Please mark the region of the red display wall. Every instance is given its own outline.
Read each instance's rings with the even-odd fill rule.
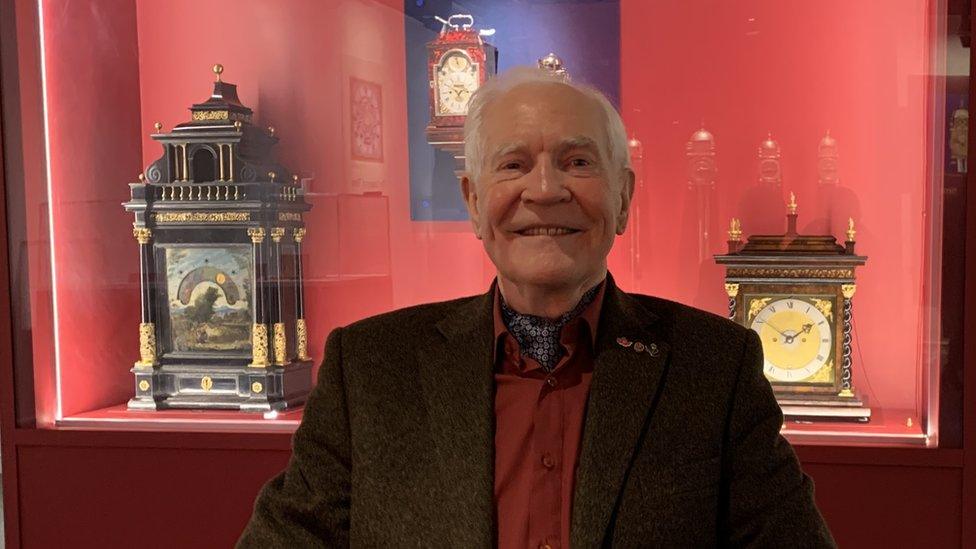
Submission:
[[[217,61],[262,123],[276,126],[282,163],[310,180],[306,271],[312,342],[322,342],[331,328],[388,309],[483,291],[494,272],[465,223],[410,222],[407,184],[403,18],[398,1],[290,1],[287,7],[259,0],[69,2],[42,0],[44,23],[39,26],[36,1],[2,0],[0,55],[19,61],[17,121],[4,114],[5,171],[0,187],[25,210],[26,257],[30,267],[33,406],[41,426],[52,424],[58,405],[65,416],[125,401],[131,394],[131,378],[107,372],[127,367],[137,356],[137,250],[120,204],[128,195],[127,184],[161,152],[148,136],[156,120],[168,128],[189,118],[185,106],[205,99]],[[671,297],[721,313],[726,305],[720,271],[700,255],[679,253],[696,246],[699,215],[687,193],[683,144],[702,122],[716,135],[720,152],[716,207],[710,212],[711,252],[722,252],[726,219],[741,216],[746,232],[781,232],[781,217],[758,205],[784,196],[747,199],[755,179],[755,149],[769,130],[783,147],[784,190],[797,192],[803,230],[842,233],[848,215],[859,219],[859,250],[871,257],[859,280],[859,323],[893,327],[858,330],[864,359],[891,366],[865,383],[891,407],[917,409],[922,384],[917,369],[925,319],[924,259],[929,242],[922,216],[932,215],[925,193],[926,165],[925,44],[901,41],[899,29],[922,29],[931,23],[916,3],[884,4],[834,1],[812,5],[752,1],[753,20],[725,1],[710,5],[624,0],[622,4],[622,111],[643,152],[634,228],[616,244],[610,264],[624,288]],[[11,547],[125,545],[199,547],[229,546],[243,527],[259,485],[285,465],[289,452],[288,434],[99,431],[15,428],[15,384],[10,302],[0,301],[0,361],[6,538]],[[974,438],[972,421],[967,423],[965,451],[802,447],[799,454],[817,483],[819,504],[842,546],[908,545],[955,546],[976,539],[963,514],[973,512]],[[349,78],[379,83],[383,88],[384,160],[380,164],[349,161]],[[841,142],[843,201],[816,187],[815,145],[827,129]],[[969,199],[970,272],[976,272],[976,200]],[[42,107],[47,107],[50,187],[37,148],[44,145]],[[19,242],[0,228],[0,268],[10,264],[7,242]],[[676,46],[671,51],[644,47],[649,34]],[[873,22],[848,29],[832,25],[839,12],[842,20]],[[378,182],[378,193],[360,194],[356,181]],[[10,133],[17,133],[19,159],[9,159]],[[870,64],[893,50],[895,67]],[[47,96],[38,73],[32,72],[44,57]],[[797,36],[791,20],[819,32]],[[973,388],[973,353],[968,354],[967,387]],[[0,207],[0,227],[8,226],[7,207]],[[0,269],[0,283],[11,284],[9,270]],[[12,82],[2,81],[6,108]],[[972,283],[966,298],[976,311]],[[51,243],[56,272],[49,272]]]

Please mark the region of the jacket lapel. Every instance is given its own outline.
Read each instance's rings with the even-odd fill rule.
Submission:
[[[649,420],[658,399],[666,369],[670,338],[664,322],[614,285],[610,276],[598,331],[594,369],[588,401],[574,494],[570,546],[575,547],[592,547],[604,543],[609,523],[616,506],[635,451],[645,436]]]
[[[459,526],[444,533],[453,544],[465,547],[491,547],[494,539],[493,471],[494,467],[494,408],[493,401],[494,381],[491,361],[493,288],[488,293],[463,304],[436,325],[440,338],[421,351],[419,356],[421,381],[440,469],[438,481],[443,488],[439,500],[452,523]]]

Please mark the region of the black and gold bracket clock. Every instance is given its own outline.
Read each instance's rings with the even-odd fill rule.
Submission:
[[[797,420],[832,420],[868,422],[872,412],[857,395],[852,382],[852,355],[853,299],[856,291],[855,268],[865,264],[867,258],[856,254],[854,222],[850,220],[844,245],[838,244],[832,235],[799,235],[796,230],[797,208],[795,197],[791,194],[786,233],[779,235],[751,235],[743,245],[740,221],[733,218],[729,233],[728,254],[714,256],[717,263],[726,266],[725,288],[729,299],[729,318],[756,331],[762,341],[765,373],[787,418]]]
[[[298,180],[276,161],[271,149],[278,141],[273,127],[259,127],[252,123],[252,110],[239,102],[236,85],[221,81],[222,66],[215,64],[216,81],[209,99],[190,108],[192,119],[165,132],[158,122],[151,137],[162,145],[163,153],[130,187],[131,198],[123,207],[134,215],[133,233],[140,250],[141,321],[138,328],[140,353],[133,369],[136,395],[128,402],[129,409],[229,409],[268,412],[295,407],[304,401],[311,387],[311,364],[303,295],[302,244],[306,231],[302,215],[310,209]]]

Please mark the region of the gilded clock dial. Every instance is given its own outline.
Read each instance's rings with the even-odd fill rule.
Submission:
[[[829,309],[825,308],[823,300],[808,300],[791,297],[769,300],[753,317],[751,328],[758,333],[763,344],[764,358],[764,372],[772,381],[787,382],[801,382],[814,375],[826,365],[830,357],[833,340],[832,315]]]
[[[460,51],[450,51],[442,60],[436,73],[437,109],[439,115],[465,115],[471,95],[478,89],[478,71],[477,67],[466,54]]]

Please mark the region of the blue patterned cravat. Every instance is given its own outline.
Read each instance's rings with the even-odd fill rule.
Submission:
[[[600,283],[584,294],[578,304],[570,311],[553,320],[537,316],[518,313],[508,307],[503,297],[499,293],[502,317],[507,329],[518,341],[521,353],[536,360],[546,372],[551,372],[565,352],[560,342],[561,331],[564,326],[581,314],[597,295]]]

